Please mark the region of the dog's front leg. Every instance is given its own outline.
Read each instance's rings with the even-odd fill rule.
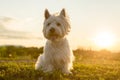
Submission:
[[[51,72],[55,69],[54,68],[50,63],[49,65],[47,65],[45,69],[42,71],[47,72]]]
[[[72,73],[69,68],[69,65],[68,64],[64,64],[62,70],[63,73],[68,74],[72,74]]]

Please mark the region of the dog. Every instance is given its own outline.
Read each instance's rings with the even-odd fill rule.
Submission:
[[[62,9],[60,13],[59,14],[55,14],[51,15],[47,9],[46,9],[44,13],[45,21],[44,19],[43,33],[44,37],[48,40],[47,41],[45,45],[43,54],[39,56],[37,61],[35,65],[35,68],[36,70],[41,69],[45,72],[51,72],[57,70],[63,71],[61,72],[67,74],[73,73],[70,71],[73,69],[73,65],[74,57],[72,50],[70,48],[68,41],[66,37],[67,35],[70,31],[71,27],[70,28],[70,23],[65,11],[65,9]]]

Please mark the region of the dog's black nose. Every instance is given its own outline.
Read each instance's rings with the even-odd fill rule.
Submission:
[[[52,32],[55,32],[55,30],[56,29],[52,28],[51,27],[50,32],[54,33]]]

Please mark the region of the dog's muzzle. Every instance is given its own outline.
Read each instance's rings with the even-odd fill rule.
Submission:
[[[49,31],[49,39],[54,41],[55,40],[60,36],[56,33],[56,32],[54,28],[51,28]]]

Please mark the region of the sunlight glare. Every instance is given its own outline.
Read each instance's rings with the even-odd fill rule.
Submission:
[[[115,37],[112,33],[106,32],[103,32],[99,33],[95,36],[94,41],[96,45],[100,47],[105,48],[112,46],[115,42]]]

